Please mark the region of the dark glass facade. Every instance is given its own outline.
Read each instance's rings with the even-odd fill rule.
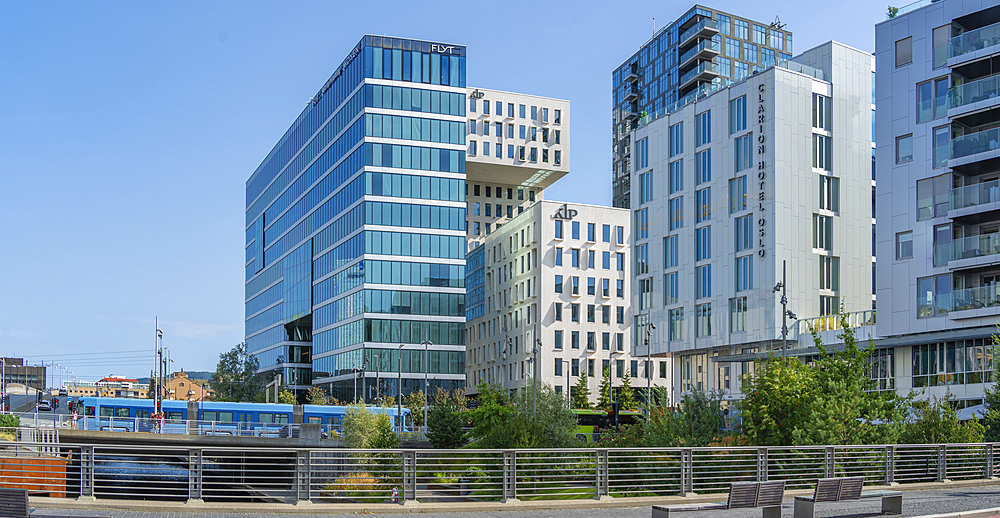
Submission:
[[[401,371],[403,391],[421,389],[425,372],[436,379],[431,385],[449,389],[464,386],[465,242],[465,46],[365,35],[312,100],[246,183],[246,343],[259,361],[262,373],[281,369],[283,381],[301,392],[312,385],[321,385],[342,399],[353,399],[356,369],[365,369],[365,395],[394,395],[400,384],[396,374]]]
[[[697,5],[674,22],[661,29],[612,74],[613,108],[613,207],[630,208],[630,191],[629,176],[632,166],[629,133],[649,118],[684,105],[736,80],[740,80],[781,60],[790,59],[792,51],[792,34],[773,24],[763,24]]]

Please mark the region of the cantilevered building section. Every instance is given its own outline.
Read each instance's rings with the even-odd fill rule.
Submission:
[[[641,124],[640,119],[677,108],[728,84],[730,80],[738,81],[779,61],[790,59],[792,52],[792,35],[779,23],[761,23],[695,4],[687,13],[660,30],[635,53],[612,73],[613,98],[612,129],[613,155],[613,207],[630,207],[630,174],[635,170],[629,133]]]

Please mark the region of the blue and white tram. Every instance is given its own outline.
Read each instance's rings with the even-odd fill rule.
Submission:
[[[83,424],[89,430],[120,431],[161,431],[165,433],[191,434],[248,435],[269,435],[288,436],[296,428],[288,425],[307,423],[319,424],[324,432],[334,431],[339,433],[348,407],[342,406],[273,404],[269,403],[244,403],[215,401],[193,402],[174,400],[161,401],[164,417],[162,423],[152,418],[155,413],[154,402],[150,399],[87,397],[77,403],[83,410]],[[400,416],[397,408],[367,407],[373,413],[385,413],[389,415],[394,429],[398,429]],[[411,412],[404,408],[402,412],[402,429],[408,431],[412,428]]]

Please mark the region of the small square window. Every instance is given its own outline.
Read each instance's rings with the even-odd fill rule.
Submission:
[[[896,53],[895,66],[898,67],[910,64],[912,61],[912,37],[909,37],[896,41]]]
[[[912,134],[901,136],[896,138],[896,164],[913,161],[913,138]]]
[[[913,250],[912,231],[896,233],[896,259],[905,259],[913,257]]]

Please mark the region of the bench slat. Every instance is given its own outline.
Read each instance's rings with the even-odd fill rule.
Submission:
[[[751,482],[746,483],[732,483],[727,503],[729,509],[746,508],[751,508],[756,506],[758,493],[761,483]]]
[[[850,477],[842,479],[842,485],[839,499],[842,501],[847,500],[855,500],[859,498],[863,488],[864,481],[864,477]]]
[[[757,504],[758,507],[781,505],[783,497],[785,485],[785,481],[779,481],[761,482],[759,490]]]
[[[826,478],[824,479],[818,479],[813,498],[813,502],[834,502],[839,501],[842,483],[843,479],[833,478]]]

